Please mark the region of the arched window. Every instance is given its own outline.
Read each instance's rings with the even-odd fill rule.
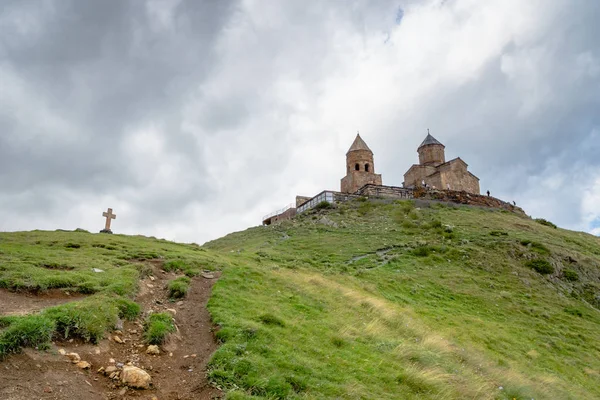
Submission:
[[[367,164],[369,163],[365,164],[365,171],[368,172],[369,172],[369,164]]]
[[[358,171],[360,170],[360,167],[358,163],[356,163],[355,166],[355,170]]]

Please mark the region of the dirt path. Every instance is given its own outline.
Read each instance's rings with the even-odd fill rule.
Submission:
[[[140,293],[136,300],[142,307],[145,316],[149,312],[168,312],[172,314],[178,330],[160,349],[161,355],[147,355],[142,335],[143,331],[142,318],[132,322],[125,322],[121,333],[115,332],[96,346],[76,341],[56,342],[49,352],[40,352],[30,349],[20,354],[11,356],[0,364],[0,400],[50,399],[62,400],[71,399],[94,400],[129,399],[145,399],[174,400],[197,399],[204,400],[221,398],[221,393],[209,385],[206,378],[206,364],[217,347],[212,331],[212,324],[206,306],[212,286],[217,278],[217,273],[212,280],[201,276],[193,279],[189,293],[182,302],[170,302],[165,288],[168,281],[176,277],[174,273],[166,273],[154,265],[153,276],[140,281]],[[98,371],[101,367],[118,366],[129,362],[147,371],[152,376],[152,388],[148,390],[136,390],[125,387],[118,380],[114,380]],[[78,353],[83,361],[91,363],[91,369],[81,370],[64,356],[59,354],[59,349]],[[116,334],[124,343],[117,343],[114,338]]]
[[[34,294],[26,292],[12,292],[5,289],[0,289],[0,316],[15,315],[22,315],[39,311],[45,308],[81,299],[83,296],[77,293],[70,293],[55,289],[50,290]]]

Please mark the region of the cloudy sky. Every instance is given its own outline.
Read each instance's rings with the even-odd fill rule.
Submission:
[[[403,173],[417,160],[416,149],[428,130],[445,145],[447,159],[460,156],[480,179],[481,188],[500,198],[518,203],[531,215],[548,219],[565,228],[600,233],[600,0],[386,0],[375,1],[166,0],[47,0],[3,0],[0,4],[0,185],[1,231],[82,227],[95,232],[103,227],[102,211],[111,206],[117,215],[113,230],[119,233],[152,235],[180,241],[201,243],[260,223],[262,216],[293,201],[296,194],[313,195],[324,189],[339,190],[339,180],[345,173],[345,153],[358,131],[375,153],[375,171],[383,174],[383,184],[401,185]]]

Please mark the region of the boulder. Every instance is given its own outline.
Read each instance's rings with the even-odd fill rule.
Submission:
[[[78,367],[82,369],[88,369],[92,366],[91,365],[89,362],[85,361],[81,361],[76,364],[77,366]]]
[[[159,347],[156,345],[149,345],[146,350],[146,353],[152,355],[159,355],[160,353]]]
[[[69,358],[71,362],[75,364],[81,361],[81,359],[78,353],[67,353],[66,356],[67,357]]]
[[[140,368],[133,366],[125,365],[122,370],[121,377],[122,383],[130,387],[140,389],[149,389],[151,382],[151,376],[147,372]]]

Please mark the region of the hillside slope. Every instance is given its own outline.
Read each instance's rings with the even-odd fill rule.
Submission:
[[[279,225],[249,229],[206,244],[203,248],[228,259],[222,278],[214,287],[209,309],[220,328],[217,335],[222,344],[210,363],[209,379],[230,391],[228,398],[462,399],[600,399],[600,239],[588,234],[557,229],[507,211],[427,203],[358,201],[309,212]]]

